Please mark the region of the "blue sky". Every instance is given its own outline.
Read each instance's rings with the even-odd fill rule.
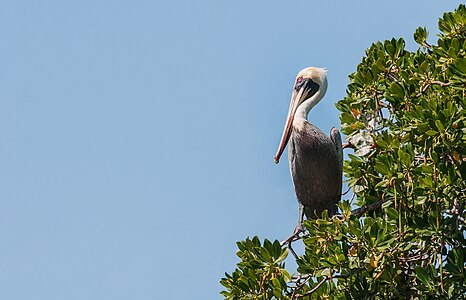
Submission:
[[[237,261],[235,241],[251,236],[281,240],[293,230],[297,220],[297,206],[285,158],[277,167],[272,161],[283,129],[295,74],[306,66],[328,67],[329,87],[326,98],[310,113],[310,119],[326,132],[340,121],[334,103],[345,95],[348,74],[354,71],[365,50],[374,41],[404,36],[409,50],[416,50],[411,34],[419,26],[426,26],[430,33],[429,41],[435,43],[438,17],[458,6],[462,1],[337,1],[35,1],[17,0],[0,3],[0,179],[0,299],[218,299],[221,288],[218,282],[223,273],[232,271]]]

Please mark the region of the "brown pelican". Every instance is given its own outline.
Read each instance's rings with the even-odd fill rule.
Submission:
[[[329,216],[333,215],[337,209],[336,205],[341,198],[342,178],[342,141],[338,129],[332,127],[329,138],[318,128],[307,120],[308,113],[323,97],[327,88],[327,73],[325,69],[310,67],[299,72],[295,81],[290,105],[284,129],[275,159],[275,163],[279,162],[280,157],[285,147],[289,143],[288,151],[289,165],[299,205],[300,214],[298,227],[302,227],[302,222],[305,214],[307,218],[317,218],[324,210],[328,210]]]

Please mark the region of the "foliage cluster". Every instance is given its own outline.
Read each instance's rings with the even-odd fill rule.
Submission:
[[[404,39],[399,38],[375,43],[367,51],[356,72],[351,74],[346,97],[336,104],[341,113],[342,131],[355,151],[344,164],[344,171],[354,195],[354,202],[345,199],[339,203],[341,215],[328,219],[324,213],[321,219],[305,221],[307,232],[303,238],[305,253],[297,259],[298,270],[292,277],[284,268],[283,260],[288,251],[266,240],[262,246],[257,238],[238,243],[241,261],[235,271],[221,280],[226,289],[222,294],[228,299],[375,299],[398,298],[402,299],[433,298],[459,299],[466,296],[466,242],[465,237],[466,159],[466,8],[462,4],[453,12],[445,13],[439,21],[440,34],[436,46],[427,43],[427,30],[419,27],[413,36],[420,48],[414,52],[406,51]],[[361,216],[351,212],[351,205],[364,206],[381,202],[380,209],[367,212]]]

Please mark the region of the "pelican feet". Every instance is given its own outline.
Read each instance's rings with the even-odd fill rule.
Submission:
[[[292,233],[298,235],[306,230],[305,226],[303,222],[300,222],[295,228],[294,233]]]
[[[300,235],[302,233],[306,230],[304,225],[303,223],[299,223],[295,228],[292,234],[287,238],[283,241],[282,240],[281,245],[290,244],[295,241],[300,239],[301,238]]]
[[[305,227],[303,223],[299,223],[294,230],[293,234],[291,235],[286,239],[282,242],[281,241],[281,246],[287,245],[287,246],[289,250],[295,258],[296,259],[298,259],[298,256],[292,247],[292,242],[293,242],[302,238],[302,237],[299,235],[305,231]]]
[[[300,202],[299,205],[299,219],[298,224],[295,228],[293,234],[292,234],[286,239],[282,242],[281,241],[281,246],[287,245],[288,248],[295,258],[298,259],[298,257],[291,245],[292,243],[293,242],[302,238],[301,233],[305,232],[306,229],[304,225],[304,207]]]

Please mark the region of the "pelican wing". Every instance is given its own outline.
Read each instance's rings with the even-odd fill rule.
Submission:
[[[331,130],[330,134],[330,138],[335,146],[337,151],[339,162],[341,169],[343,168],[343,154],[342,141],[340,133],[338,129],[334,127]],[[340,189],[340,193],[341,195],[341,191]]]
[[[334,127],[331,129],[330,136],[330,137],[332,141],[336,148],[338,154],[338,158],[341,165],[342,167],[343,165],[343,158],[342,141],[340,133],[338,129]]]

